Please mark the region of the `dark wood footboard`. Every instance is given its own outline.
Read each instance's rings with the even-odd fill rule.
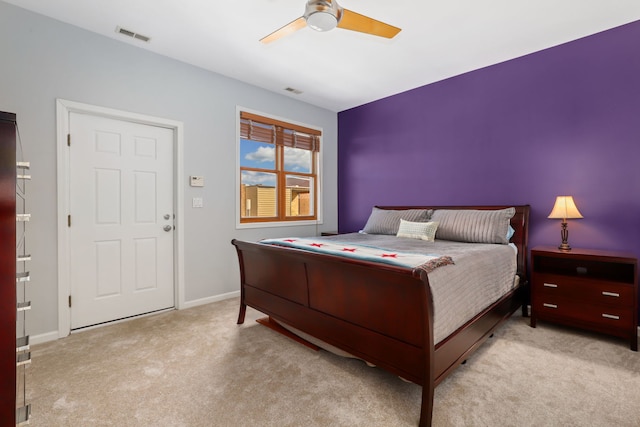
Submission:
[[[495,303],[435,347],[433,340],[433,305],[427,274],[421,270],[415,270],[289,248],[240,241],[234,239],[232,243],[236,248],[239,257],[241,277],[241,301],[238,323],[243,323],[247,305],[252,307],[280,321],[364,360],[422,386],[422,401],[419,425],[431,426],[434,387],[472,353],[493,331],[500,323],[511,315],[522,303],[521,292],[518,288]],[[518,267],[520,274],[526,277],[526,241],[529,206],[518,206],[512,225],[516,230],[516,243],[520,252]],[[469,209],[497,209],[503,206],[463,207]]]
[[[345,351],[420,385],[433,384],[433,309],[426,274],[397,267],[351,260],[330,255],[315,254],[311,258],[306,251],[234,240],[241,264],[241,308],[238,322],[242,323],[247,305]],[[429,425],[433,396],[427,392],[423,399],[424,425]]]

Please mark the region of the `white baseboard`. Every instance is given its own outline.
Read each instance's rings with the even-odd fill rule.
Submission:
[[[48,342],[57,340],[59,338],[57,329],[56,331],[48,332],[43,334],[33,335],[29,337],[29,339],[30,345],[34,345]]]
[[[240,296],[240,290],[232,292],[191,301],[185,302],[181,308],[182,309],[186,309],[202,305],[238,297]],[[31,345],[40,344],[56,340],[60,338],[57,329],[56,331],[52,331],[41,334],[30,336],[29,340]]]
[[[181,309],[185,309],[211,303],[233,298],[240,297],[240,290],[231,292],[201,299],[185,302],[181,308]]]

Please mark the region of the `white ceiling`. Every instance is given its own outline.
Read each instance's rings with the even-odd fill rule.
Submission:
[[[343,7],[402,28],[398,36],[390,40],[338,28],[326,33],[319,33],[307,28],[267,45],[259,43],[259,39],[303,14],[306,0],[3,0],[9,3],[106,36],[145,49],[337,112],[433,82],[550,47],[640,19],[640,0],[634,0],[390,0],[340,0]],[[151,37],[149,44],[116,33],[117,26]],[[295,95],[285,91],[286,86],[301,90],[303,94]]]

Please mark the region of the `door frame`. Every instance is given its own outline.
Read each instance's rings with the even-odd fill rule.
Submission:
[[[174,135],[173,165],[174,169],[173,175],[175,224],[174,245],[174,298],[176,310],[184,307],[185,296],[184,249],[184,207],[183,150],[184,126],[183,122],[103,107],[57,98],[56,103],[57,137],[57,224],[58,246],[58,338],[67,337],[71,332],[71,311],[68,303],[71,290],[70,275],[70,262],[69,229],[66,219],[70,209],[70,200],[69,151],[67,145],[67,136],[70,130],[70,112],[79,113],[171,129]]]

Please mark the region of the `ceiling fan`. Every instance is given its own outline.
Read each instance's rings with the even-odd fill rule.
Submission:
[[[342,7],[334,0],[308,0],[306,6],[304,15],[259,40],[263,43],[269,43],[294,32],[306,26],[314,30],[322,32],[331,30],[336,27],[348,30],[356,31],[382,37],[392,38],[400,32],[400,28],[385,23],[349,10]]]

